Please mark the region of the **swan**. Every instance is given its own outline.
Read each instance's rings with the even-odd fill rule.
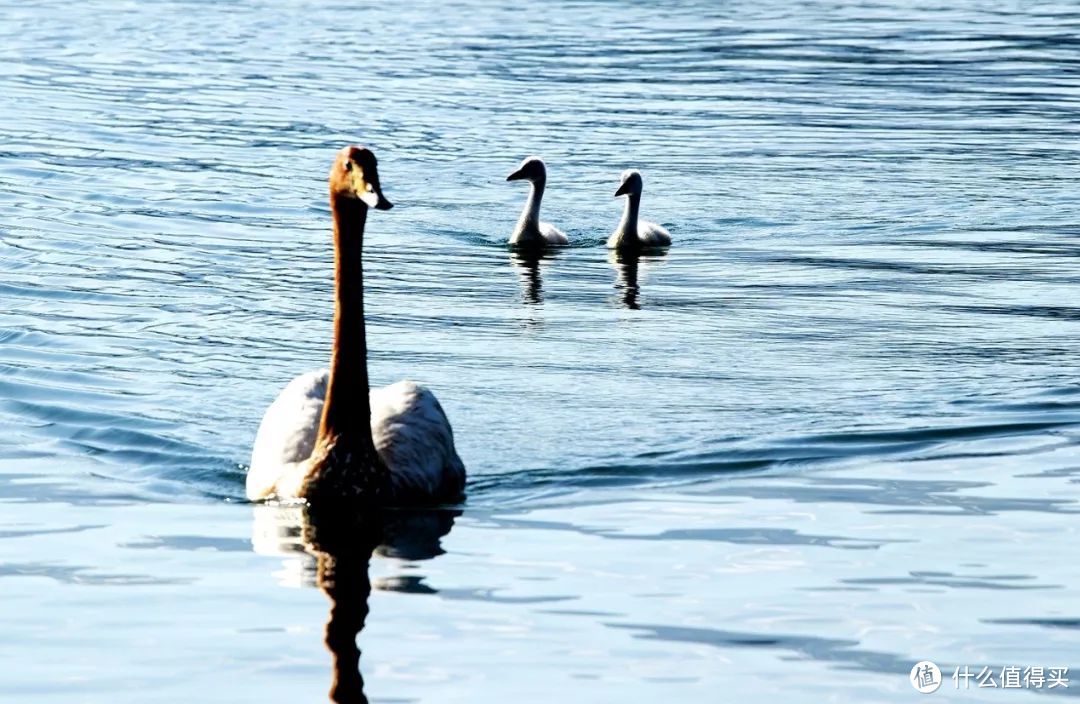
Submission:
[[[525,247],[538,247],[564,245],[568,244],[568,239],[565,234],[549,223],[539,221],[539,211],[546,183],[546,166],[539,157],[527,157],[517,169],[506,177],[506,181],[527,180],[531,183],[530,193],[519,219],[509,240],[510,246]]]
[[[611,249],[632,250],[646,248],[664,247],[671,244],[670,232],[658,224],[638,219],[643,183],[641,175],[637,170],[622,171],[620,188],[616,191],[615,197],[626,195],[627,201],[623,216],[619,224],[607,242],[607,247]]]
[[[330,171],[329,184],[335,254],[335,308],[333,341],[330,368],[306,373],[292,379],[267,410],[257,433],[246,481],[246,495],[251,500],[269,499],[317,501],[351,499],[371,505],[428,504],[459,500],[464,493],[465,469],[455,449],[451,427],[444,411],[431,391],[408,380],[369,390],[363,296],[362,245],[368,209],[389,210],[393,205],[382,195],[374,153],[367,149],[350,145],[339,152]]]

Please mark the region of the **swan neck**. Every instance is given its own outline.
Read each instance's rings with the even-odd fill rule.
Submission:
[[[638,239],[637,227],[639,210],[641,197],[641,193],[630,193],[627,196],[623,214],[619,227],[621,242],[631,241],[636,242]]]
[[[341,438],[348,438],[350,445],[365,449],[373,448],[370,424],[369,384],[363,290],[362,246],[368,207],[359,200],[331,195],[334,230],[335,260],[335,306],[333,340],[328,386],[319,431],[319,441],[334,444]]]
[[[540,207],[545,188],[545,183],[546,179],[540,178],[530,181],[530,192],[521,216],[521,222],[538,226]]]

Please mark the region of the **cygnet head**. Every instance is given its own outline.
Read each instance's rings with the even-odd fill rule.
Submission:
[[[375,155],[367,148],[355,146],[347,146],[339,151],[329,174],[329,188],[332,196],[356,199],[368,206],[380,210],[389,210],[393,204],[384,197],[381,190]]]
[[[643,187],[643,181],[640,173],[637,170],[629,169],[622,172],[621,177],[621,184],[615,194],[615,197],[626,195],[641,195]]]
[[[506,181],[523,180],[528,180],[534,183],[541,182],[546,180],[546,168],[544,162],[538,157],[532,156],[523,160],[518,169],[507,176]]]

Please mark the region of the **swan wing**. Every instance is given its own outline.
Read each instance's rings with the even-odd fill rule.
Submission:
[[[447,416],[431,391],[410,381],[404,381],[370,391],[372,434],[376,449],[391,472],[396,495],[405,500],[412,498],[453,500],[460,497],[464,490],[465,469],[454,447],[452,431]],[[328,371],[324,369],[300,375],[287,385],[267,410],[257,433],[246,481],[246,495],[251,500],[262,500],[274,495],[290,497],[296,496],[315,443],[326,394]]]
[[[318,430],[326,394],[328,371],[323,369],[300,375],[287,384],[267,410],[259,427],[246,480],[246,495],[251,500],[264,499],[276,493],[279,480],[291,474],[300,473],[304,462],[310,458]]]
[[[566,235],[560,230],[549,223],[541,222],[539,226],[540,231],[543,238],[548,245],[565,245],[569,243]]]
[[[411,498],[453,500],[459,499],[464,490],[465,472],[463,464],[455,450],[451,426],[443,409],[431,391],[410,381],[402,381],[388,386],[371,390],[372,434],[376,449],[390,470],[396,496],[406,502]]]
[[[665,228],[658,224],[646,221],[638,221],[638,237],[643,245],[656,247],[670,245],[672,241],[670,233]]]

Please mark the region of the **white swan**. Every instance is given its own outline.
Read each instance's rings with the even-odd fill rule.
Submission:
[[[520,180],[524,179],[530,181],[531,185],[530,193],[520,217],[509,239],[509,245],[521,247],[538,247],[569,244],[565,234],[551,224],[539,221],[539,211],[546,184],[546,166],[539,157],[527,157],[514,172],[507,176],[507,181]]]
[[[638,219],[643,183],[640,173],[635,170],[626,170],[621,175],[621,184],[614,196],[627,195],[627,202],[621,221],[607,242],[607,247],[613,249],[636,249],[670,246],[672,240],[669,232],[658,224]]]
[[[306,373],[292,380],[269,407],[258,430],[246,481],[248,499],[360,500],[369,504],[401,504],[434,503],[461,499],[466,473],[454,446],[452,431],[443,409],[430,391],[407,380],[369,391],[363,298],[362,245],[368,208],[386,210],[393,206],[381,193],[375,157],[367,148],[347,147],[339,152],[330,173],[330,202],[333,215],[335,254],[335,300],[334,335],[330,369]]]

